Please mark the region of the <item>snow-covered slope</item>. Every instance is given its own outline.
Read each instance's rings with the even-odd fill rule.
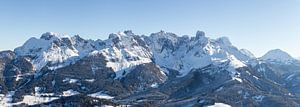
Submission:
[[[290,55],[286,52],[279,49],[276,49],[268,51],[265,55],[263,55],[260,59],[272,62],[277,63],[289,64],[296,60],[297,59],[295,59]]]

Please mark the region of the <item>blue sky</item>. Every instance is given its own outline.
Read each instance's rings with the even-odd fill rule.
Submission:
[[[244,48],[249,50],[257,56],[262,55],[271,49],[279,48],[288,52],[295,57],[300,57],[300,0],[208,0],[83,0],[54,0],[4,0],[0,2],[0,50],[12,49],[23,44],[28,39],[33,36],[38,37],[43,33],[49,31],[72,35],[79,34],[84,38],[97,39],[106,39],[110,33],[131,29],[137,34],[145,34],[145,35],[162,30],[169,32],[173,32],[179,35],[189,35],[194,36],[197,30],[205,31],[209,37],[214,38],[225,36],[229,37],[233,44],[239,48]]]

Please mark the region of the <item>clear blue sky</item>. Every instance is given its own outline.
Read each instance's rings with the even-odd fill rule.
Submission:
[[[188,34],[194,36],[197,30],[205,31],[209,37],[214,38],[225,36],[229,37],[233,44],[240,48],[245,48],[253,52],[256,56],[260,56],[271,49],[278,48],[285,50],[296,57],[300,57],[300,0],[4,0],[0,1],[0,50],[12,49],[23,44],[29,38],[33,36],[38,37],[43,33],[49,31],[72,35],[78,34],[85,38],[98,39],[106,39],[110,33],[131,29],[134,33],[148,35],[151,33],[163,30],[181,35]]]

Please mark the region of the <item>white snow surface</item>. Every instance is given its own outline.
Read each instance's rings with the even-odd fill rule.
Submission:
[[[23,100],[19,102],[13,103],[12,102],[12,97],[13,97],[15,92],[14,91],[10,91],[7,95],[0,94],[0,105],[9,107],[10,106],[16,106],[21,104],[34,105],[44,103],[50,102],[54,100],[59,99],[59,97],[50,97],[54,95],[53,93],[42,93],[36,92],[36,94],[32,95],[25,95],[23,96]],[[35,87],[35,91],[39,91],[40,88],[39,87]]]
[[[85,79],[85,81],[90,82],[94,82],[96,80],[94,79]]]
[[[241,78],[237,77],[233,77],[232,79],[237,81],[241,83],[243,82]]]
[[[50,102],[54,100],[59,99],[59,97],[44,97],[38,96],[28,95],[24,95],[26,96],[22,96],[24,97],[22,101],[20,102],[18,102],[14,105],[18,105],[24,103],[30,105],[34,105],[44,103]]]
[[[154,83],[152,84],[151,85],[152,88],[157,88],[159,86],[158,83]]]
[[[4,102],[5,103],[0,102],[0,104],[5,104],[9,106],[17,105],[24,104],[22,103],[29,105],[34,105],[44,103],[50,102],[54,100],[61,98],[57,96],[54,96],[54,93],[41,93],[42,87],[36,87],[34,88],[35,90],[35,94],[29,95],[25,95],[23,96],[23,100],[19,102],[15,103],[11,103],[11,96],[13,96],[14,92],[10,92],[6,97],[7,98],[3,100]],[[64,91],[62,96],[71,96],[79,94],[79,92],[75,91],[74,91],[70,89],[71,90]],[[1,95],[0,97],[1,99]]]
[[[111,99],[115,98],[111,96],[102,92],[103,91],[101,91],[96,93],[90,94],[88,96],[101,99]]]
[[[232,107],[230,105],[223,103],[215,103],[214,105],[206,106],[207,107]]]
[[[80,94],[80,93],[71,89],[70,90],[64,91],[63,90],[63,95],[61,96],[71,96],[75,95]]]
[[[62,81],[65,82],[72,84],[75,83],[79,81],[78,79],[66,78]]]
[[[0,105],[7,106],[12,106],[15,104],[12,103],[13,97],[15,93],[15,91],[9,91],[7,95],[0,94]]]

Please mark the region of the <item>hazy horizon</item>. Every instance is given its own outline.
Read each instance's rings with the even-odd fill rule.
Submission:
[[[285,1],[275,0],[271,0],[259,1],[261,0],[245,1],[234,0],[226,1],[219,0],[213,1],[206,1],[188,0],[186,1],[172,0],[158,1],[160,0],[148,1],[127,0],[121,1],[112,0],[108,1],[101,1],[91,0],[88,2],[80,2],[80,0],[64,1],[55,0],[49,1],[29,0],[27,1],[0,1],[0,27],[1,43],[0,50],[12,50],[22,44],[31,37],[40,37],[41,34],[48,31],[72,35],[78,34],[85,39],[106,39],[110,33],[115,33],[119,31],[130,30],[139,35],[147,35],[163,30],[167,32],[172,32],[180,36],[183,35],[195,36],[196,31],[199,30],[206,32],[207,36],[211,38],[216,38],[226,36],[231,40],[232,44],[240,49],[248,49],[258,57],[273,49],[281,49],[289,53],[294,57],[300,57],[299,41],[300,39],[300,0],[294,0]]]

